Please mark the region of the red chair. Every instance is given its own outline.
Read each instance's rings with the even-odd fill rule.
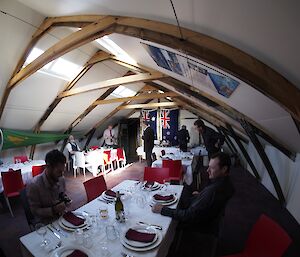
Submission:
[[[108,167],[106,170],[106,166],[107,168],[110,164],[111,170],[113,170],[113,167],[111,157],[111,150],[106,150],[104,151],[103,152],[104,168],[104,173],[107,173],[108,171]]]
[[[3,186],[4,191],[3,192],[10,212],[12,217],[14,217],[10,204],[9,199],[11,197],[19,196],[20,195],[20,191],[24,188],[24,184],[22,179],[21,170],[17,170],[19,171],[9,172],[1,172],[1,174]]]
[[[169,168],[169,180],[178,181],[182,181],[183,174],[183,170],[181,160],[163,160],[162,165],[163,168]]]
[[[87,181],[83,182],[87,196],[88,203],[89,202],[93,200],[99,196],[105,191],[107,190],[107,186],[104,178],[102,175],[93,178]]]
[[[23,163],[27,161],[28,161],[28,157],[26,156],[14,156],[14,163]]]
[[[90,148],[91,150],[95,150],[99,149],[99,146],[91,146]]]
[[[44,170],[46,166],[47,165],[42,165],[38,166],[32,166],[32,177],[34,177],[42,173]]]
[[[120,167],[120,163],[121,163],[121,167],[124,167],[126,163],[125,155],[124,154],[124,150],[121,148],[117,148],[117,163],[118,167]]]
[[[263,213],[253,227],[250,233],[246,243],[245,249],[240,253],[232,255],[228,255],[225,257],[256,257],[260,256],[273,257],[281,257],[289,246],[292,241],[290,237],[282,227],[274,221],[265,215]]]
[[[145,167],[144,172],[144,181],[148,181],[152,182],[157,181],[155,182],[163,183],[168,180],[169,180],[169,168],[161,168]]]

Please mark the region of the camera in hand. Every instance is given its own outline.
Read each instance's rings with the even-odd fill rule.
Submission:
[[[65,193],[61,192],[60,194],[59,192],[59,200],[60,202],[64,202],[66,204],[70,203],[72,201]]]

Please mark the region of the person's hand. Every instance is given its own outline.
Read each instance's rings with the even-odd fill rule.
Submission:
[[[219,148],[220,147],[218,141],[214,146],[217,148]]]
[[[193,194],[191,195],[197,195],[201,192],[195,191],[191,193]]]
[[[64,202],[62,202],[58,204],[54,206],[53,205],[53,210],[55,214],[60,214],[64,212],[66,208],[66,206]]]
[[[163,207],[163,205],[159,204],[155,204],[154,206],[153,204],[152,211],[152,212],[157,213],[161,213],[161,211]]]

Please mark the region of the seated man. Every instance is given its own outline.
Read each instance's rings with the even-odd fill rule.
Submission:
[[[183,204],[184,208],[173,209],[157,204],[152,207],[152,212],[159,213],[162,215],[171,217],[179,221],[179,229],[190,230],[202,232],[208,232],[215,221],[222,213],[228,200],[232,197],[234,190],[229,177],[229,172],[231,163],[230,158],[227,154],[221,152],[212,156],[207,170],[210,182],[201,192],[194,191],[190,196]]]
[[[45,163],[46,161],[46,167],[43,173],[33,178],[33,181],[27,187],[27,195],[30,208],[37,222],[41,222],[46,224],[51,222],[56,219],[64,212],[66,208],[66,204],[71,201],[71,200],[66,197],[65,192],[65,183],[63,175],[65,170],[66,158],[63,153],[57,150],[52,150],[46,154]]]

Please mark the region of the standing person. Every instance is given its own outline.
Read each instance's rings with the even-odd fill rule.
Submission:
[[[182,152],[187,152],[187,144],[189,143],[190,137],[188,130],[187,130],[185,125],[182,125],[182,128],[178,131],[177,135],[177,139],[178,141],[180,150],[184,151]]]
[[[72,170],[78,168],[75,165],[75,153],[76,151],[80,151],[80,149],[77,143],[76,143],[73,135],[70,135],[68,141],[67,145],[66,146],[67,149],[69,154],[69,158],[70,166]]]
[[[106,130],[105,130],[103,134],[105,145],[107,147],[114,148],[116,145],[116,139],[115,132],[111,129],[113,129],[113,126],[110,124]]]
[[[202,135],[204,142],[204,144],[208,153],[208,158],[210,159],[212,155],[220,151],[221,146],[224,144],[225,137],[212,129],[206,126],[202,120],[196,120],[194,124],[195,126],[197,131]]]
[[[45,163],[46,161],[46,167],[43,173],[33,178],[32,182],[26,186],[27,196],[30,208],[33,214],[36,221],[41,222],[46,224],[51,222],[55,220],[65,211],[66,207],[71,200],[65,195],[65,181],[63,176],[64,174],[66,162],[66,158],[63,153],[57,150],[52,150],[46,154]]]
[[[146,156],[147,166],[150,167],[151,167],[152,163],[152,152],[154,145],[154,132],[152,128],[151,129],[150,124],[148,121],[144,121],[144,124],[146,125],[146,129],[145,127],[144,132],[142,138],[144,141],[144,151]]]

